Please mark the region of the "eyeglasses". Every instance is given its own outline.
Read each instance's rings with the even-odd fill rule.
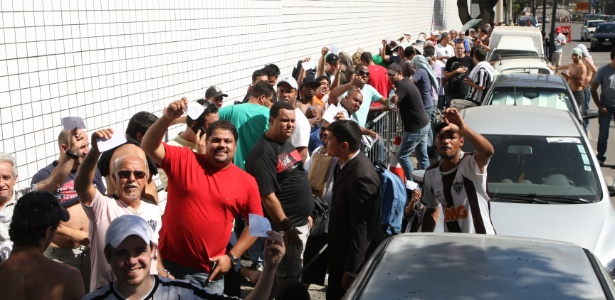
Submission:
[[[355,73],[361,76],[370,76],[370,72],[365,71],[361,70],[360,70]]]
[[[124,171],[119,171],[115,173],[120,179],[129,179],[131,176],[133,173],[136,179],[141,179],[145,178],[146,174],[144,171],[134,171],[122,170]]]

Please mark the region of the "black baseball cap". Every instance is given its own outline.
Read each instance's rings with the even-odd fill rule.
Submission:
[[[334,53],[331,53],[327,55],[326,59],[326,63],[333,64],[331,65],[337,64],[337,63],[339,60],[339,56]]]
[[[211,97],[216,98],[221,97],[219,96],[228,97],[228,95],[222,92],[222,90],[216,86],[210,86],[206,91],[205,98],[207,99]]]
[[[66,209],[62,207],[58,199],[51,193],[44,191],[37,191],[26,194],[19,199],[15,206],[12,218],[11,226],[17,226],[26,229],[44,226],[57,226],[60,220],[65,222],[70,219],[70,215]]]
[[[304,86],[313,86],[317,87],[320,86],[320,82],[316,80],[316,78],[312,75],[304,77],[301,85],[301,89]]]

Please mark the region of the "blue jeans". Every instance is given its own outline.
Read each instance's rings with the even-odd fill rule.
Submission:
[[[427,137],[427,147],[431,147],[433,144],[434,139],[432,127],[434,126],[436,121],[435,108],[434,106],[430,107],[424,109],[428,115],[430,120],[430,124],[429,131]]]
[[[585,112],[590,109],[591,93],[589,86],[588,88],[584,89],[585,98],[584,107],[585,108],[584,112]],[[589,124],[589,119],[588,119],[584,121],[584,123],[586,132],[587,132]],[[583,116],[583,111],[582,113],[582,118]]]
[[[206,290],[207,292],[215,294],[224,294],[224,278],[215,281],[209,282],[208,281],[210,274],[202,270],[190,267],[183,266],[165,259],[163,257],[163,263],[166,269],[177,279],[186,280],[191,283]]]
[[[599,118],[598,116],[599,126],[599,133],[597,147],[597,159],[603,162],[606,160],[605,154],[607,149],[607,143],[609,134],[610,124],[611,120],[615,117],[615,106],[613,107],[607,107],[607,113],[599,112]]]
[[[427,152],[427,136],[431,127],[431,123],[428,123],[426,126],[416,131],[410,132],[404,132],[401,143],[397,152],[397,157],[404,172],[406,179],[412,181],[412,173],[414,170],[410,157],[411,152],[415,150],[418,163],[420,168],[425,169],[429,166],[429,160]]]

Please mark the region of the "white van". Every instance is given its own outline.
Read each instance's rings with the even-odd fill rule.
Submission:
[[[527,56],[540,57],[544,56],[544,52],[542,35],[539,28],[533,27],[507,26],[499,26],[494,28],[490,38],[489,46],[491,50],[488,55],[487,61],[492,62],[504,57],[515,56]]]

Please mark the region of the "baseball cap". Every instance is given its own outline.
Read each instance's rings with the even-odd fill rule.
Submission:
[[[395,75],[397,73],[402,72],[402,69],[400,65],[396,63],[395,63],[388,65],[388,73],[392,75]]]
[[[437,30],[434,31],[433,32],[432,30],[431,35],[435,36],[439,36],[440,34],[441,33]]]
[[[152,230],[146,221],[141,217],[134,215],[123,215],[113,220],[110,224],[106,232],[105,239],[105,246],[110,244],[112,247],[117,248],[128,236],[135,235],[142,239],[147,243],[152,242]]]
[[[222,90],[216,86],[210,86],[206,91],[205,98],[207,99],[211,97],[216,98],[221,97],[219,96],[228,97],[228,95],[222,92]]]
[[[26,229],[44,226],[56,226],[61,221],[65,222],[69,220],[70,216],[67,210],[62,207],[58,199],[51,193],[44,191],[37,191],[35,192],[31,192],[21,197],[17,202],[14,209],[11,226],[17,226]]]
[[[326,58],[326,63],[332,64],[337,64],[337,63],[339,60],[339,56],[334,53],[329,53]]]
[[[285,76],[278,80],[276,87],[280,85],[282,83],[286,83],[290,85],[293,88],[297,90],[298,90],[298,85],[296,79],[291,76]]]
[[[317,87],[321,85],[320,84],[319,81],[316,81],[316,78],[313,76],[308,76],[304,77],[302,82],[301,89],[303,86],[310,85]]]
[[[405,32],[404,35],[409,36],[411,36],[411,33],[409,32]]]
[[[578,48],[573,48],[571,52],[576,55],[582,57],[582,50]]]
[[[561,31],[561,30],[559,27],[555,29],[556,34],[557,33],[560,33]]]

